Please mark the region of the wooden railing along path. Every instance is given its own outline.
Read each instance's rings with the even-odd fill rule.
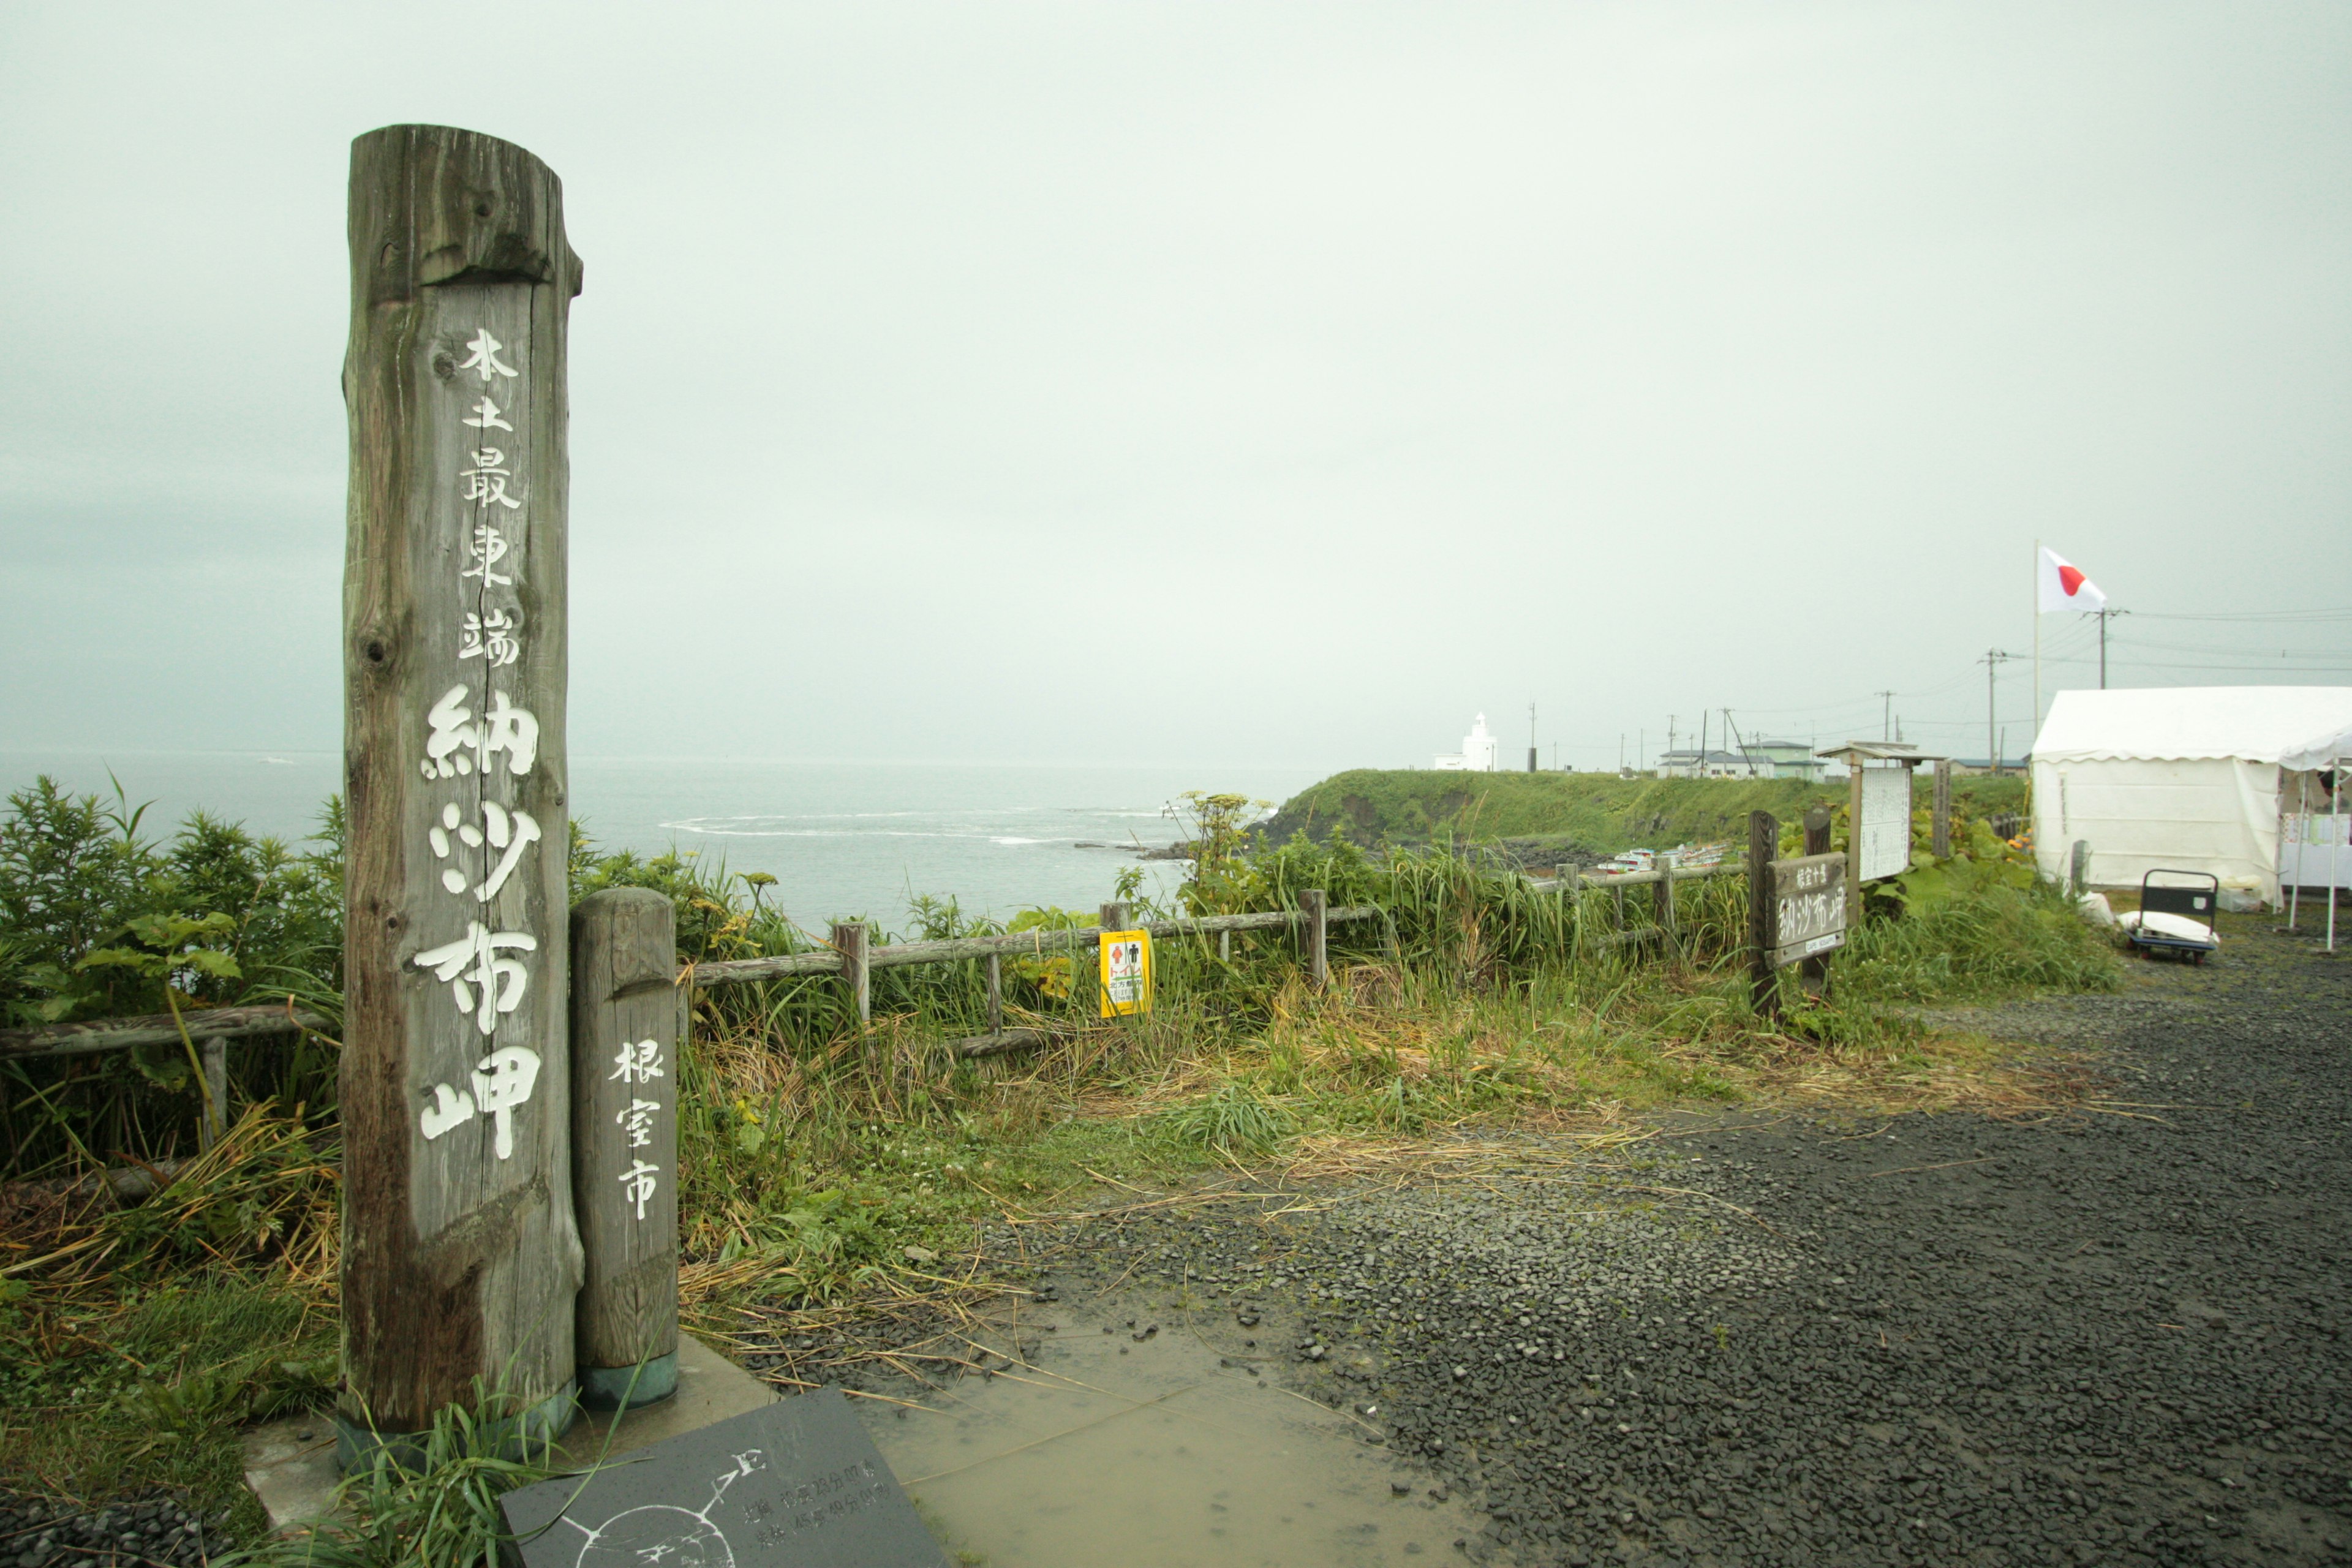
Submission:
[[[1216,936],[1226,957],[1234,932],[1298,929],[1311,984],[1327,980],[1326,933],[1329,925],[1390,918],[1376,905],[1327,908],[1321,891],[1308,890],[1293,910],[1156,921],[1128,928],[1122,906],[1106,905],[1101,913],[1108,924],[899,943],[869,949],[870,927],[848,921],[833,926],[828,946],[803,952],[690,964],[678,973],[681,992],[807,975],[841,974],[854,992],[861,1022],[870,1020],[870,975],[874,969],[982,960],[988,967],[990,1032],[956,1045],[961,1054],[978,1057],[1042,1042],[1045,1030],[1004,1028],[1002,1016],[1002,959],[1074,953],[1097,946],[1103,929],[1145,929],[1156,939]],[[0,1058],[51,1057],[180,1043],[183,1037],[194,1044],[215,1104],[225,1093],[226,1040],[331,1030],[331,1019],[289,1003],[207,1009],[0,1031]],[[1621,930],[1595,939],[1605,947],[1673,937],[1675,924],[1670,889],[1673,884],[1745,872],[1738,862],[1687,870],[1671,868],[1597,878],[1570,872],[1537,887],[1566,893],[1601,886],[1615,890]],[[1655,888],[1656,923],[1627,930],[1622,922],[1627,888]]]

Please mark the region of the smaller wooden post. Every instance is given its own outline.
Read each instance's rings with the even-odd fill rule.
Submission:
[[[1318,990],[1326,986],[1328,979],[1328,902],[1325,891],[1320,889],[1303,889],[1298,896],[1298,905],[1305,917],[1302,933],[1303,954],[1310,985]]]
[[[1099,905],[1098,917],[1099,929],[1106,932],[1129,929],[1129,910],[1126,902],[1111,901]]]
[[[1931,851],[1939,860],[1951,855],[1951,794],[1952,764],[1948,759],[1939,759],[1934,763]]]
[[[1756,1012],[1768,1017],[1779,1012],[1773,956],[1777,942],[1772,867],[1777,856],[1780,828],[1777,819],[1769,812],[1756,811],[1750,814],[1747,864],[1749,887],[1748,911],[1748,937],[1751,952],[1751,996]]]
[[[857,1019],[861,1026],[870,1023],[871,1010],[870,972],[868,961],[870,929],[862,922],[835,922],[830,929],[830,943],[840,954],[843,960],[842,977],[854,996]]]
[[[1657,923],[1664,932],[1663,942],[1668,952],[1678,952],[1678,931],[1673,889],[1675,858],[1671,852],[1660,852],[1653,861],[1659,879],[1654,889],[1654,912]]]
[[[992,952],[986,960],[987,1000],[987,1028],[990,1035],[1003,1033],[1003,999],[1001,955]]]
[[[1864,795],[1863,762],[1849,752],[1849,823],[1846,873],[1848,921],[1859,925],[1862,908],[1862,862],[1860,832],[1864,818]]]
[[[1219,962],[1229,964],[1232,960],[1233,933],[1230,929],[1219,932]]]
[[[1832,853],[1832,815],[1827,807],[1817,805],[1808,810],[1803,819],[1804,844],[1803,854],[1810,856]],[[1830,973],[1830,956],[1824,954],[1801,961],[1799,967],[1801,986],[1810,994],[1822,995],[1826,994]]]
[[[572,1184],[583,1257],[583,1277],[575,1309],[580,1399],[590,1409],[634,1408],[668,1398],[677,1388],[677,1104],[679,1082],[675,910],[669,899],[651,889],[618,887],[591,894],[572,910]]]
[[[198,1145],[200,1152],[210,1150],[226,1131],[228,1121],[226,1110],[226,1039],[218,1037],[206,1039],[197,1047],[203,1079],[200,1092]]]
[[[2088,890],[2088,875],[2092,847],[2084,840],[2077,840],[2072,846],[2070,866],[2070,891],[2078,899]]]

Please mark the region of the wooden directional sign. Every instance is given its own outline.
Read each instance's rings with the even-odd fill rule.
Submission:
[[[843,1395],[831,1388],[794,1396],[626,1455],[587,1477],[563,1477],[506,1494],[500,1502],[524,1568],[941,1568],[943,1555]]]
[[[1771,861],[1771,963],[1776,968],[1829,952],[1844,945],[1847,916],[1846,854],[1840,852]]]

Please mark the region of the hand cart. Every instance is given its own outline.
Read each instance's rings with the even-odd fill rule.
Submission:
[[[2210,874],[2158,868],[2143,876],[2139,910],[2123,916],[2119,921],[2131,945],[2147,953],[2170,952],[2200,965],[2219,946],[2216,921],[2219,888],[2218,878]],[[2159,883],[2158,877],[2175,880]]]

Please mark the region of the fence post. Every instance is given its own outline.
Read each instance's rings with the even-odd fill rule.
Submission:
[[[1939,860],[1951,855],[1951,797],[1952,764],[1948,759],[1939,759],[1934,763],[1931,850]]]
[[[2077,840],[2072,846],[2070,866],[2070,892],[2078,899],[2087,890],[2091,847],[2086,840]]]
[[[200,1152],[210,1149],[225,1132],[229,1122],[226,1111],[226,1039],[216,1037],[205,1040],[197,1048],[204,1081],[199,1108],[198,1145]]]
[[[1001,955],[991,952],[986,960],[987,1015],[987,1032],[992,1036],[1003,1032],[1003,995]]]
[[[344,1173],[341,1274],[345,1388],[336,1413],[339,1461],[362,1467],[381,1444],[408,1452],[438,1409],[472,1401],[478,1378],[514,1402],[487,1416],[526,1442],[560,1434],[575,1412],[574,1300],[582,1268],[572,1190],[567,911],[567,321],[582,269],[565,237],[560,182],[541,162],[512,143],[447,126],[392,125],[352,142],[348,220],[352,298],[344,378],[350,450],[343,605],[346,1007],[340,1095]]]
[[[1777,818],[1766,811],[1750,813],[1748,853],[1748,939],[1751,951],[1751,995],[1755,1011],[1769,1017],[1779,1012],[1773,956],[1776,941],[1772,866],[1777,857],[1780,828]]]
[[[857,1020],[861,1027],[870,1023],[871,1008],[869,954],[870,930],[863,922],[836,922],[830,925],[829,944],[842,956],[842,976],[854,999]]]
[[[584,898],[572,914],[572,1187],[584,1258],[583,1279],[576,1308],[578,1374],[582,1404],[592,1409],[634,1408],[669,1397],[677,1385],[677,1097],[678,1092],[676,920],[671,900],[651,889],[615,888]]]
[[[1848,854],[1846,873],[1848,920],[1857,926],[1860,922],[1862,908],[1860,832],[1864,816],[1864,795],[1863,762],[1849,752],[1849,803]]]
[[[1656,921],[1664,932],[1662,941],[1669,954],[1679,951],[1678,931],[1673,889],[1675,858],[1672,852],[1662,851],[1654,858],[1654,866],[1660,877],[1654,889],[1654,911]]]
[[[1320,889],[1303,889],[1298,896],[1298,906],[1305,917],[1302,936],[1303,952],[1310,986],[1319,990],[1328,984],[1328,903],[1326,892]]]
[[[1808,810],[1803,819],[1803,852],[1807,857],[1832,853],[1832,814],[1826,806],[1816,805]],[[1831,972],[1829,955],[1824,954],[1803,960],[1799,966],[1800,985],[1810,994],[1819,996],[1826,994]]]

